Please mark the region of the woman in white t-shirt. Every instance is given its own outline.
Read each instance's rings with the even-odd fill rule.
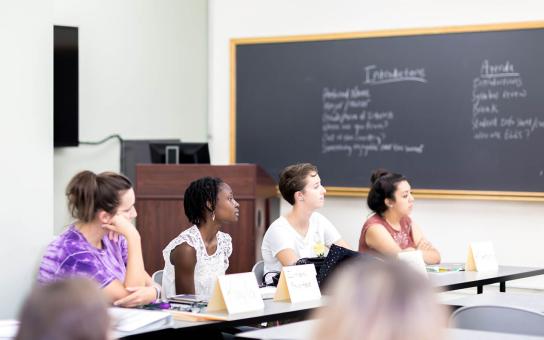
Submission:
[[[322,185],[317,169],[314,165],[306,163],[287,166],[280,175],[279,188],[283,198],[292,205],[291,211],[280,217],[270,225],[264,236],[261,250],[264,262],[264,273],[281,270],[282,266],[294,265],[299,258],[324,256],[328,248],[333,244],[348,248],[350,247],[342,238],[331,222],[315,210],[323,206],[326,190]]]

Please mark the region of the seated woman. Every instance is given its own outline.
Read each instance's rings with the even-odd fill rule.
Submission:
[[[310,338],[317,340],[331,339],[342,340],[355,339],[378,340],[438,340],[444,338],[448,315],[445,307],[439,303],[430,282],[422,275],[411,268],[407,264],[394,259],[382,261],[370,261],[361,259],[352,262],[339,270],[331,283],[327,305],[316,312],[311,318],[318,320]]]
[[[159,297],[160,287],[154,284],[144,268],[141,246],[140,235],[130,221],[137,216],[135,208],[135,195],[130,180],[124,176],[113,172],[105,172],[97,175],[90,171],[82,171],[72,178],[66,189],[70,212],[76,221],[71,225],[48,246],[41,262],[37,282],[46,283],[73,276],[84,276],[96,281],[114,304],[129,307],[150,303]]]
[[[104,340],[113,339],[111,332],[111,322],[107,309],[108,304],[97,283],[85,278],[79,278],[61,280],[48,284],[36,286],[25,300],[19,317],[20,325],[15,340],[48,340],[52,339],[59,340]]]
[[[321,185],[321,181],[316,167],[308,163],[290,165],[284,169],[280,175],[279,188],[283,198],[292,205],[292,209],[285,216],[281,216],[271,224],[264,236],[261,249],[264,262],[264,273],[281,270],[282,266],[294,265],[300,258],[325,255],[325,247],[330,247],[333,243],[343,247],[349,248],[348,244],[343,240],[336,229],[329,220],[315,211],[324,205],[325,188]]]
[[[425,264],[436,264],[441,262],[440,253],[425,238],[419,226],[413,222],[409,216],[412,210],[414,199],[411,193],[411,188],[406,178],[399,174],[391,173],[381,169],[375,171],[371,177],[371,188],[367,198],[368,206],[374,213],[363,225],[359,242],[359,251],[363,253],[372,250],[382,254],[395,255],[402,251],[421,250]]]
[[[219,231],[222,225],[238,222],[239,213],[239,205],[234,198],[231,187],[218,178],[204,177],[191,183],[184,193],[184,206],[186,217],[194,225],[182,232],[165,247],[163,254],[165,264],[162,282],[165,296],[169,297],[181,293],[196,294],[200,298],[207,299],[212,295],[216,278],[220,275],[224,275],[229,265],[229,258],[232,252],[232,241],[230,235]]]

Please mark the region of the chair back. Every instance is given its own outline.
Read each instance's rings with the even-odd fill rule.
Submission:
[[[252,269],[252,271],[256,277],[259,285],[263,284],[264,268],[264,262],[265,261],[261,260],[257,262],[256,262]]]
[[[457,309],[452,315],[450,321],[452,327],[468,329],[495,332],[521,334],[527,335],[544,336],[544,314],[536,311],[520,308],[507,306],[487,305],[478,305],[474,306],[468,306]]]
[[[152,274],[152,280],[156,283],[162,286],[162,284],[163,270],[158,270]]]

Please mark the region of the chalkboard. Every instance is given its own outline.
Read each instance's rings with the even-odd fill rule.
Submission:
[[[409,178],[413,188],[434,190],[437,194],[451,194],[459,191],[464,194],[489,193],[511,196],[544,197],[544,50],[544,23],[526,23],[507,26],[488,26],[410,31],[383,32],[351,35],[253,40],[236,40],[232,41],[233,67],[232,121],[236,123],[233,130],[232,161],[258,163],[276,179],[283,166],[298,162],[310,162],[317,165],[324,185],[341,190],[368,187],[371,170],[385,168],[402,173]]]

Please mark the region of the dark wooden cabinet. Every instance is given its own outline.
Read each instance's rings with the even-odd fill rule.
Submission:
[[[164,267],[162,251],[167,244],[181,232],[191,226],[184,213],[183,202],[184,191],[192,181],[205,176],[219,177],[231,186],[235,197],[240,205],[239,221],[235,224],[222,226],[222,231],[229,233],[232,237],[233,247],[228,273],[246,272],[250,271],[257,258],[260,258],[260,246],[265,229],[276,216],[271,216],[269,207],[272,200],[278,200],[275,181],[258,166],[253,164],[244,164],[219,166],[198,164],[183,164],[177,165],[155,164],[138,164],[136,168],[136,191],[137,227],[141,236],[143,255],[146,269],[150,274]]]

